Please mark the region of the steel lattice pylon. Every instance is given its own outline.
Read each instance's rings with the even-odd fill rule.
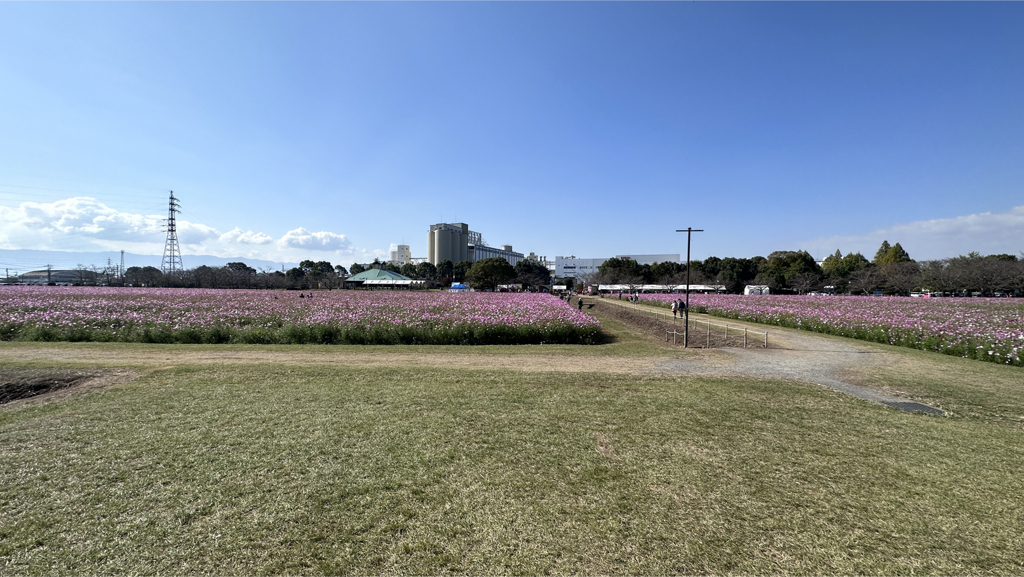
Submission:
[[[170,191],[170,196],[166,229],[167,233],[163,255],[161,269],[164,274],[171,274],[183,272],[183,268],[178,240],[176,230],[176,222],[175,217],[176,213],[180,212],[180,206],[172,191]]]

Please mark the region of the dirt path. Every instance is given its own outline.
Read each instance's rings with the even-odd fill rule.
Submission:
[[[851,339],[832,338],[813,333],[698,315],[690,316],[711,322],[769,332],[771,348],[751,348],[727,347],[716,349],[722,355],[658,361],[655,366],[670,373],[680,373],[704,376],[748,377],[797,381],[818,384],[866,400],[879,403],[910,412],[918,411],[942,416],[945,412],[940,409],[844,381],[840,376],[847,368],[883,363],[881,358],[885,353]],[[661,309],[639,305],[621,305],[633,309],[648,309],[661,313]],[[620,305],[612,300],[611,305]]]
[[[781,348],[757,349],[727,348],[720,350],[732,357],[731,362],[718,366],[710,366],[706,363],[692,363],[687,360],[659,361],[658,366],[670,372],[716,376],[743,376],[764,379],[778,379],[812,383],[828,387],[855,397],[909,411],[941,415],[946,414],[940,409],[844,381],[839,375],[846,369],[856,365],[863,366],[877,363],[877,356],[886,354],[849,343],[813,335],[786,334]]]

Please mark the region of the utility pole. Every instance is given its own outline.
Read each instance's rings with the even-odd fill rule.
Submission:
[[[676,232],[687,232],[687,253],[686,286],[686,291],[684,313],[685,320],[684,323],[685,328],[684,333],[684,348],[688,348],[688,341],[689,325],[688,321],[690,308],[689,305],[690,278],[690,258],[691,236],[691,232],[703,232],[703,229],[693,229],[689,227],[687,229],[681,230],[676,230]]]
[[[119,278],[123,278],[125,270],[125,266],[124,257],[125,251],[121,249],[121,258],[119,272],[118,276]]]

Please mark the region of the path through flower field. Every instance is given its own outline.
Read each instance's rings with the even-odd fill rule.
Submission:
[[[1017,366],[1024,365],[1024,299],[956,298],[921,299],[898,297],[818,296],[763,296],[690,294],[690,304],[693,311],[723,317],[819,332]],[[668,308],[670,302],[683,296],[676,294],[641,294],[641,300]]]

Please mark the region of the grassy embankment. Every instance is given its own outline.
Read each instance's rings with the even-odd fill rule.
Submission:
[[[892,351],[893,362],[857,375],[858,380],[945,402],[954,415],[944,418],[899,412],[807,384],[663,375],[644,371],[660,358],[710,354],[666,349],[610,320],[601,319],[618,342],[594,347],[290,347],[0,343],[0,367],[128,367],[141,375],[127,384],[0,406],[0,565],[4,574],[101,573],[633,573],[1024,574],[1024,507],[1024,370],[907,350]]]

